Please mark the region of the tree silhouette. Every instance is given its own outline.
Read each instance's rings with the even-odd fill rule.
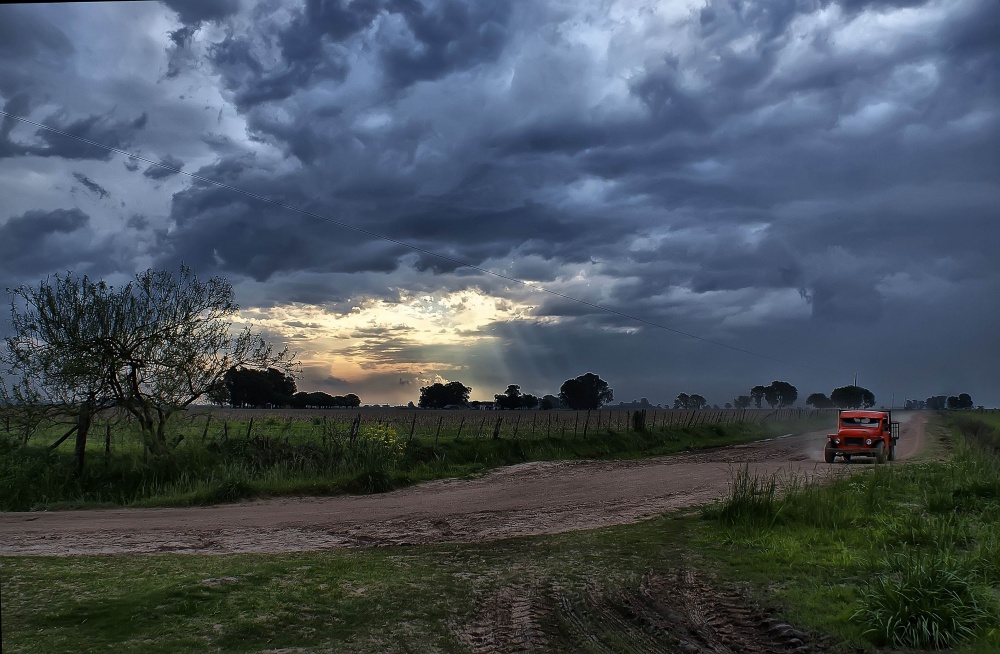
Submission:
[[[603,404],[613,400],[613,390],[609,387],[608,383],[595,374],[589,372],[574,379],[570,379],[564,382],[560,389],[559,397],[565,405],[574,410],[586,410],[600,408]]]
[[[876,402],[875,397],[871,391],[865,388],[853,385],[836,388],[829,397],[834,406],[844,409],[850,409],[869,408],[874,406]]]
[[[789,383],[784,381],[776,381],[771,383],[764,392],[768,402],[772,406],[777,405],[780,409],[792,405],[798,400],[798,393],[796,387]]]
[[[517,409],[521,407],[522,396],[519,385],[512,384],[507,387],[506,391],[502,394],[496,394],[494,397],[495,403],[500,410],[510,410]]]
[[[735,408],[740,409],[744,409],[749,408],[752,402],[752,398],[747,395],[741,395],[734,399],[733,404]]]
[[[463,406],[467,404],[472,388],[464,386],[461,382],[453,381],[445,384],[437,383],[420,389],[420,398],[418,404],[421,408],[443,408],[450,405],[456,405]]]
[[[814,393],[809,395],[805,401],[807,405],[812,406],[817,409],[832,408],[834,405],[832,401],[823,393]]]
[[[750,395],[757,409],[761,408],[761,401],[765,398],[766,392],[766,387],[759,385],[753,387],[750,391]]]

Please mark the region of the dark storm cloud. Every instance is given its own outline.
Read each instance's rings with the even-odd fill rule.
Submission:
[[[510,0],[499,0],[485,3],[460,0],[447,0],[420,2],[416,0],[401,0],[393,4],[403,17],[416,44],[391,45],[384,50],[382,55],[387,76],[392,87],[404,88],[422,80],[435,80],[455,70],[467,69],[496,59],[508,40],[507,25],[511,12]]]
[[[44,118],[41,122],[64,134],[45,129],[36,129],[35,138],[42,143],[16,143],[9,139],[10,130],[5,120],[0,142],[0,157],[28,155],[83,160],[91,159],[107,161],[116,154],[105,148],[82,141],[82,139],[105,146],[120,149],[128,147],[135,132],[145,127],[147,119],[145,112],[133,120],[119,120],[109,114],[88,116],[81,118],[71,118],[62,111]],[[27,103],[26,99],[18,102]]]
[[[87,189],[102,199],[110,197],[110,193],[100,185],[82,173],[74,172],[73,177]]]
[[[238,11],[240,7],[240,0],[161,0],[165,5],[177,13],[181,21],[187,25],[196,25],[204,21],[215,21],[220,20]]]
[[[462,0],[355,0],[349,3],[342,0],[308,0],[285,28],[277,25],[262,28],[262,38],[277,45],[281,63],[265,67],[257,40],[245,35],[231,35],[211,48],[211,61],[231,91],[238,106],[245,110],[261,103],[282,100],[314,84],[343,81],[350,69],[349,52],[344,43],[370,29],[379,15],[400,19],[406,26],[406,38],[370,36],[372,46],[378,48],[388,90],[400,90],[422,80],[437,80],[454,71],[465,70],[496,59],[509,38],[506,26],[511,13],[509,0],[481,3]],[[179,44],[189,38],[185,32],[174,39]]]
[[[59,209],[52,211],[31,211],[12,217],[0,226],[0,265],[8,274],[31,275],[46,273],[65,265],[70,266],[76,262],[75,255],[82,254],[87,250],[66,237],[79,235],[89,225],[90,217],[77,209]]]
[[[4,8],[4,20],[0,21],[0,59],[8,61],[26,60],[45,65],[59,65],[76,50],[65,32],[48,21],[28,6],[9,5]],[[8,84],[22,80],[28,73],[15,67],[3,66],[0,69],[0,92],[9,93]]]
[[[144,177],[155,180],[160,180],[177,174],[177,171],[183,169],[184,165],[183,161],[170,155],[166,155],[160,159],[160,165],[150,165],[143,173]]]
[[[281,271],[306,270],[333,272],[386,272],[394,270],[405,250],[394,244],[376,240],[349,230],[214,186],[198,184],[176,194],[172,206],[172,218],[177,228],[162,236],[158,246],[160,263],[173,265],[183,260],[199,270],[212,270],[245,275],[262,282]],[[295,206],[309,206],[295,180],[275,178],[242,179],[242,184],[260,195]],[[228,170],[241,170],[240,166],[224,164],[197,172],[200,176],[216,179],[225,178]]]
[[[305,1],[300,4],[167,2],[182,23],[161,35],[158,89],[219,85],[224,107],[211,106],[212,126],[157,149],[142,141],[144,156],[160,158],[168,150],[203,168],[198,174],[454,259],[448,261],[197,182],[173,196],[168,217],[161,206],[137,207],[128,235],[148,239],[144,256],[171,270],[182,260],[204,274],[226,273],[237,281],[245,307],[304,302],[340,314],[366,299],[477,288],[515,303],[538,294],[460,265],[470,263],[662,324],[783,358],[836,368],[875,365],[887,386],[892,368],[920,376],[914,361],[933,349],[934,375],[948,377],[946,354],[937,355],[949,316],[983,361],[1000,363],[983,327],[999,320],[994,303],[969,301],[967,293],[989,298],[998,290],[996,206],[1000,206],[1000,17],[996,3],[870,0],[708,1],[684,16],[668,4],[509,2],[438,0]],[[640,396],[667,403],[679,392],[700,392],[721,405],[753,384],[794,376],[741,355],[551,295],[539,301],[532,318],[455,334],[490,337],[470,349],[423,346],[389,327],[358,333],[355,355],[376,363],[471,371],[490,383],[486,398],[511,383],[553,393],[562,380],[592,368],[610,379],[625,401]],[[0,19],[0,92],[11,113],[75,106],[41,83],[82,56],[77,30],[20,7]],[[150,105],[156,120],[123,111],[133,85],[123,77],[74,113],[56,112],[58,126],[116,147],[147,139],[169,113]],[[58,142],[5,119],[0,128],[0,165],[22,156],[107,159],[106,153]],[[90,232],[90,225],[37,236],[70,257],[60,244]],[[121,196],[113,175],[86,168],[87,179]],[[803,373],[800,391],[830,391],[821,373]],[[167,189],[114,166],[150,194]],[[398,391],[400,375],[389,373],[371,381]],[[977,365],[963,350],[948,346],[954,361]],[[168,172],[149,167],[145,177],[167,177]]]

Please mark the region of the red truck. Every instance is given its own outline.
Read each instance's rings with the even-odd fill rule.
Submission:
[[[838,415],[838,430],[836,434],[829,434],[827,443],[824,450],[824,458],[827,463],[833,463],[836,457],[840,456],[846,461],[850,461],[853,456],[871,457],[878,463],[894,460],[896,443],[899,437],[899,423],[891,421],[891,411],[841,410]]]

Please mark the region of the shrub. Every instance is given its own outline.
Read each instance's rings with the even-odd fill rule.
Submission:
[[[861,590],[860,606],[851,617],[866,627],[866,631],[878,644],[918,648],[946,648],[971,638],[979,631],[991,626],[996,622],[995,601],[989,589],[975,581],[959,560],[942,553],[922,554],[907,550],[889,558],[882,572],[871,577]]]

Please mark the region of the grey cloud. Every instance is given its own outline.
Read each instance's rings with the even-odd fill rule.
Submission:
[[[78,209],[59,209],[52,211],[31,211],[12,217],[0,226],[0,266],[10,274],[15,272],[29,275],[51,271],[52,267],[75,264],[76,260],[67,258],[84,253],[87,249],[71,243],[62,237],[80,232],[88,226],[90,218]]]
[[[50,63],[54,63],[56,59],[72,55],[74,47],[65,32],[46,20],[29,6],[10,5],[4,8],[4,20],[0,22],[0,57],[7,59],[21,59],[46,60]]]
[[[408,45],[391,45],[383,51],[383,60],[387,75],[393,87],[404,88],[422,80],[435,80],[455,70],[462,70],[495,60],[508,40],[507,26],[511,13],[510,0],[498,0],[486,3],[451,0],[428,1],[421,3],[416,0],[410,0],[397,5],[413,37],[420,45],[416,48]]]
[[[83,139],[106,146],[119,149],[127,147],[133,134],[145,126],[145,113],[130,121],[117,120],[108,115],[93,115],[82,118],[72,119],[63,112],[58,112],[40,121],[66,135],[45,129],[37,129],[36,136],[44,145],[24,144],[16,144],[8,140],[0,151],[0,156],[11,156],[15,154],[65,158],[75,160],[85,160],[90,159],[106,161],[115,155],[110,150],[79,140]]]
[[[161,180],[177,174],[177,170],[183,169],[184,161],[170,155],[166,155],[159,160],[162,165],[150,165],[143,173],[144,177],[154,180]]]
[[[870,324],[879,320],[882,316],[884,303],[883,297],[876,289],[873,281],[847,277],[834,277],[830,276],[814,281],[810,290],[805,293],[812,306],[813,319],[829,324],[852,322],[863,324]]]
[[[74,172],[73,177],[87,189],[102,199],[110,197],[110,193],[100,185],[82,173]]]
[[[187,25],[196,25],[204,21],[217,21],[223,19],[239,10],[240,6],[239,0],[161,0],[165,5],[176,12],[181,21]]]

